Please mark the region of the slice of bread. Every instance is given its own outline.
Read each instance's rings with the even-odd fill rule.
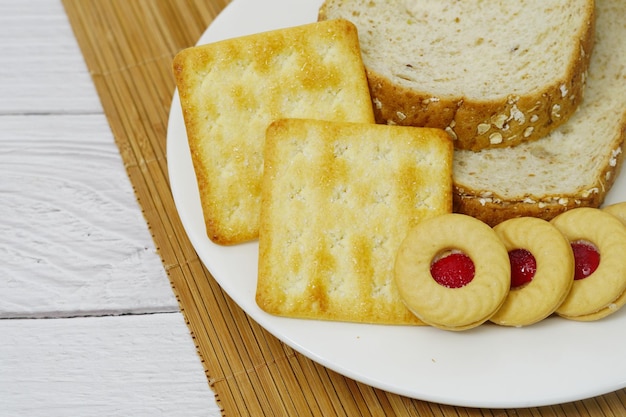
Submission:
[[[597,27],[596,43],[590,65],[584,102],[570,120],[545,138],[508,149],[492,149],[479,152],[455,151],[454,173],[455,189],[455,210],[477,217],[492,225],[511,217],[532,216],[549,219],[568,209],[585,206],[592,207],[600,206],[619,173],[624,158],[623,151],[626,127],[626,30],[624,20],[626,13],[626,2],[619,0],[596,0]]]
[[[173,70],[177,84],[208,235],[214,243],[229,245],[255,239],[258,235],[260,200],[260,185],[263,163],[262,156],[266,129],[273,120],[286,117],[303,117],[373,123],[374,117],[365,72],[360,54],[356,28],[348,21],[336,20],[265,32],[189,48],[178,53],[173,62]]]
[[[261,224],[259,240],[259,267],[256,299],[259,306],[268,313],[282,316],[328,320],[390,324],[422,324],[402,303],[393,279],[393,267],[397,251],[408,230],[423,219],[450,212],[452,207],[452,166],[453,146],[445,131],[435,129],[289,119],[274,122],[267,131],[262,192]]]
[[[473,150],[510,146],[540,138],[568,119],[582,100],[586,73],[593,44],[594,0],[467,1],[449,0],[326,0],[320,9],[319,20],[341,18],[351,20],[358,27],[363,59],[367,71],[377,123],[438,127],[446,130],[455,140],[456,148]]]

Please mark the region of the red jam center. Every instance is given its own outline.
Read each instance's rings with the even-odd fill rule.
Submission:
[[[514,249],[508,253],[511,267],[511,288],[515,288],[523,285],[531,281],[535,275],[537,269],[535,257],[527,249]]]
[[[474,278],[475,270],[474,264],[470,257],[462,253],[453,252],[434,261],[431,266],[431,274],[434,280],[441,285],[450,288],[459,288],[468,284]]]
[[[600,255],[597,249],[592,244],[581,242],[575,242],[571,244],[573,250],[575,261],[575,274],[574,279],[577,280],[586,278],[596,270],[600,262]]]

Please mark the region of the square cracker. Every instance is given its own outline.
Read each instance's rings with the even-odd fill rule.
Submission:
[[[435,129],[291,119],[276,121],[268,129],[266,139],[259,246],[259,266],[256,299],[258,305],[268,313],[281,316],[341,321],[389,324],[422,324],[402,303],[393,279],[393,268],[397,250],[411,227],[427,217],[452,212],[452,168],[453,146],[445,131]]]
[[[328,120],[374,123],[372,105],[359,47],[357,32],[354,25],[344,20],[333,20],[245,36],[186,49],[178,53],[172,64],[181,103],[208,236],[215,243],[230,245],[258,238],[260,199],[260,182],[262,173],[265,132],[271,121],[282,118],[310,118]]]

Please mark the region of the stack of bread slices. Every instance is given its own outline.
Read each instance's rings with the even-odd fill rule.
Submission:
[[[437,127],[447,131],[454,141],[454,211],[480,218],[491,226],[513,217],[530,216],[550,219],[570,208],[601,205],[619,172],[623,157],[624,130],[626,125],[626,49],[624,20],[626,4],[618,0],[536,0],[515,2],[391,0],[326,0],[320,9],[319,20],[345,18],[357,25],[377,123]]]

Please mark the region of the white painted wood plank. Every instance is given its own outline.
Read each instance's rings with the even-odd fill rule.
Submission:
[[[0,415],[25,417],[108,416],[175,416],[179,417],[194,416],[214,417],[220,414],[181,313],[111,317],[32,320],[0,320]]]
[[[178,311],[178,305],[125,171],[117,148],[113,140],[104,115],[48,115],[44,116],[0,116],[0,244],[0,317],[38,317]]]
[[[0,5],[0,114],[75,113],[85,113],[102,112],[102,108],[76,40],[74,36],[63,7],[59,0],[1,0]]]

